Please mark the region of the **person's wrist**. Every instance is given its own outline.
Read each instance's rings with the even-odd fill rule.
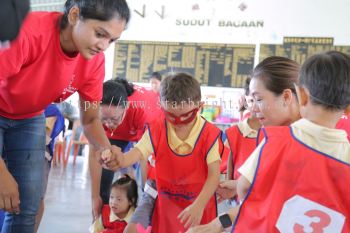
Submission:
[[[220,233],[224,231],[225,230],[222,225],[219,219],[219,217],[217,217],[217,219],[216,217],[212,223],[214,229],[213,230],[215,229],[215,232],[220,232]]]

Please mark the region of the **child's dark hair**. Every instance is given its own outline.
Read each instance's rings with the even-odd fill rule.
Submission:
[[[289,89],[296,95],[294,84],[297,82],[300,68],[299,64],[292,60],[284,57],[272,56],[265,59],[258,64],[254,69],[251,75],[252,79],[259,78],[264,84],[267,90],[273,92],[277,96],[281,95],[285,89]]]
[[[160,73],[158,72],[153,72],[151,76],[151,78],[154,78],[158,80],[158,81],[162,81],[162,77]]]
[[[60,24],[60,28],[63,29],[67,27],[68,23],[68,15],[70,10],[73,6],[77,6],[80,11],[80,17],[83,19],[92,19],[104,21],[107,21],[115,17],[119,19],[124,20],[128,23],[130,19],[130,10],[125,0],[67,0],[64,7],[64,14],[61,20]]]
[[[249,94],[249,87],[251,79],[249,76],[245,81],[244,88],[243,86],[245,96],[248,96]],[[245,105],[244,105],[240,107],[239,112],[242,112],[246,110],[246,109]]]
[[[322,106],[328,109],[337,111],[346,109],[350,104],[350,57],[343,53],[335,51],[330,51],[328,52],[319,54],[312,56],[305,61],[301,69],[299,82],[301,86],[305,86],[309,91],[311,100],[313,104]]]
[[[133,207],[135,208],[137,207],[138,197],[138,189],[136,181],[129,176],[130,175],[125,174],[124,177],[122,177],[117,180],[112,184],[111,189],[113,188],[117,188],[125,190],[127,194],[128,201],[131,202]]]
[[[113,80],[110,80],[103,83],[103,95],[101,103],[102,104],[106,105],[119,106],[126,108],[127,104],[127,93],[124,86],[121,84]]]
[[[168,76],[161,82],[160,89],[160,95],[161,101],[166,101],[179,103],[183,102],[187,102],[187,103],[191,101],[195,102],[199,102],[201,99],[201,91],[199,82],[194,78],[190,75],[185,73],[177,73]]]
[[[245,96],[248,96],[249,94],[249,87],[251,79],[249,76],[245,81],[244,88],[243,86]]]

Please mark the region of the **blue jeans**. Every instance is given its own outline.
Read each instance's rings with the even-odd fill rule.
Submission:
[[[17,215],[6,212],[4,223],[1,233],[33,233],[34,231],[35,217],[38,211],[42,191],[43,169],[45,146],[45,118],[43,114],[29,119],[17,120],[8,119],[0,116],[0,153],[8,169],[18,184],[20,201],[20,214]]]

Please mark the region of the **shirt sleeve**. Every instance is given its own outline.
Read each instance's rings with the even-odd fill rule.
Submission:
[[[90,231],[90,233],[99,233],[104,230],[104,228],[102,222],[102,217],[100,216],[101,217],[97,218],[95,222],[91,225],[89,229]]]
[[[135,125],[136,130],[137,128],[137,139],[140,139],[144,133],[145,132],[146,116],[144,110],[141,108],[137,108],[134,119]]]
[[[263,145],[265,144],[265,139],[262,140],[262,141],[240,168],[239,167],[238,172],[242,175],[251,183],[252,183],[257,169],[257,166],[260,153],[261,150]]]
[[[207,164],[209,164],[214,162],[218,160],[220,160],[220,156],[219,145],[218,139],[217,139],[212,147],[208,153],[207,158],[206,157]]]
[[[0,49],[0,80],[4,80],[11,77],[18,73],[21,69],[23,65],[25,65],[28,60],[30,49],[30,44],[29,39],[27,35],[24,31],[21,31],[19,35],[16,40],[15,40],[10,44],[10,48],[6,49]]]
[[[144,228],[146,228],[150,225],[153,211],[155,203],[155,199],[152,196],[145,192],[143,192],[140,202],[137,207],[132,217],[131,218],[130,223],[135,223],[135,224],[139,223],[139,224],[143,225]],[[146,183],[154,189],[156,190],[156,185],[155,181],[147,179]]]
[[[135,145],[135,149],[136,147],[141,153],[144,159],[147,160],[148,156],[154,153],[153,148],[150,137],[149,132],[150,131],[146,130],[139,142]]]
[[[79,63],[79,74],[85,77],[81,77],[83,82],[81,87],[79,87],[78,93],[84,100],[89,101],[100,101],[102,98],[103,87],[103,83],[105,75],[105,58],[103,53],[98,55],[93,59],[86,62]]]

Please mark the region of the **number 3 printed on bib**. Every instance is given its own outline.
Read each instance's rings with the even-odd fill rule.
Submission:
[[[341,233],[343,227],[345,222],[345,216],[342,214],[334,210],[319,204],[315,202],[298,195],[296,195],[285,202],[280,215],[276,224],[278,230],[283,233]]]

